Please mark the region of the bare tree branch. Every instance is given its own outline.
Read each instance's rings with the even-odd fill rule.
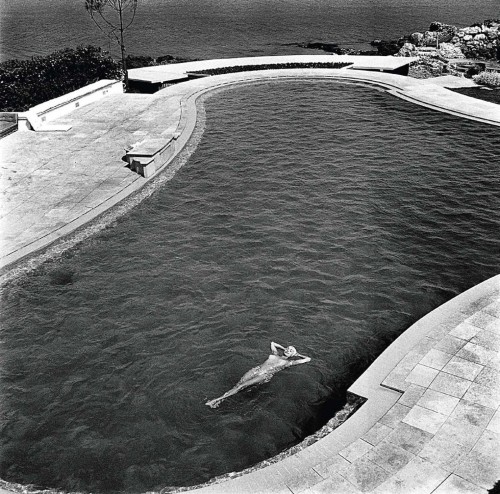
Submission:
[[[126,59],[125,53],[124,32],[131,26],[135,19],[137,10],[138,0],[85,0],[85,7],[91,18],[96,25],[110,40],[114,40],[120,47],[122,62],[125,78],[125,84],[128,90],[128,79]],[[111,20],[112,14],[119,18],[115,21]]]

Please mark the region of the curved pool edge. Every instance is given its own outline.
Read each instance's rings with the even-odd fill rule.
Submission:
[[[500,398],[496,409],[479,393],[484,389],[479,384],[474,388],[475,394],[465,390],[460,397],[447,393],[437,385],[440,374],[453,375],[435,368],[440,366],[430,363],[430,355],[443,346],[444,339],[450,337],[449,333],[458,334],[457,326],[480,320],[478,315],[485,313],[496,320],[496,330],[500,335],[500,275],[496,275],[458,295],[421,318],[394,341],[349,388],[349,392],[366,399],[365,403],[340,426],[313,444],[278,462],[240,476],[182,490],[199,494],[266,493],[365,492],[391,493],[410,491],[418,485],[420,494],[432,493],[440,485],[446,486],[445,492],[461,492],[460,485],[472,487],[472,491],[491,488],[496,480],[495,471],[500,462],[494,456],[495,447],[487,456],[476,449],[482,438],[495,441],[500,448],[500,429],[498,425]],[[444,394],[443,401],[457,401],[456,406],[482,408],[492,417],[497,416],[496,423],[492,418],[482,429],[482,433],[470,447],[463,446],[463,452],[477,462],[491,459],[490,477],[478,478],[477,465],[465,462],[466,456],[454,469],[444,466],[443,452],[449,444],[449,458],[452,459],[456,443],[453,434],[456,425],[451,409],[446,415],[425,407],[420,399],[429,388],[431,393]],[[420,365],[436,376],[425,386],[421,375],[416,370]],[[460,357],[476,365],[479,352],[468,357],[465,352]],[[500,354],[490,361],[493,369],[500,370]],[[440,454],[435,454],[433,440],[441,446]],[[463,346],[456,354],[472,342],[463,339]],[[416,388],[423,388],[422,394],[417,398]],[[477,383],[470,381],[469,390]],[[413,384],[419,379],[422,385]]]
[[[361,83],[376,86],[399,98],[436,110],[491,125],[500,126],[500,106],[456,93],[428,81],[382,72],[344,69],[282,69],[241,72],[202,78],[170,86],[158,92],[150,98],[145,98],[142,110],[137,110],[138,118],[143,117],[147,120],[147,115],[151,102],[181,109],[165,118],[164,128],[175,128],[178,137],[174,154],[159,170],[160,173],[166,169],[183,149],[191,136],[196,123],[196,99],[202,94],[232,85],[286,79],[332,79],[347,82]],[[158,173],[149,178],[144,178],[131,172],[127,177],[122,172],[120,177],[126,185],[121,184],[112,188],[98,187],[88,192],[92,200],[89,204],[84,204],[87,210],[74,219],[61,221],[56,215],[52,222],[43,216],[46,226],[34,230],[34,234],[22,236],[22,245],[18,242],[10,250],[8,245],[0,261],[0,273],[4,274],[24,260],[45,250],[94,220],[141,189],[144,185],[157,177]],[[33,196],[29,199],[34,202],[32,211],[41,210],[46,197]],[[83,143],[81,139],[78,145],[86,145],[90,153],[98,154],[94,139]],[[14,217],[15,211],[5,215],[8,223],[12,225],[18,224],[24,219]],[[64,177],[65,163],[52,163],[48,166],[61,168],[59,172]],[[105,99],[92,104],[97,108],[106,103]],[[12,236],[8,229],[2,233],[7,238]],[[4,140],[16,139],[16,132]],[[287,57],[274,57],[278,63]],[[128,94],[119,95],[120,100],[126,99]],[[63,147],[67,142],[53,144]],[[114,125],[120,126],[120,122],[113,121]],[[119,160],[121,156],[116,156],[115,161]],[[54,210],[58,209],[55,203]]]

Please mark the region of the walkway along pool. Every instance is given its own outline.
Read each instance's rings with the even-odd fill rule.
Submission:
[[[2,477],[12,481],[77,490],[138,492],[168,486],[197,484],[222,473],[242,469],[282,451],[319,427],[344,405],[346,389],[387,345],[416,320],[451,297],[499,272],[499,177],[493,164],[500,148],[500,138],[494,127],[464,121],[403,102],[370,88],[320,81],[290,81],[234,87],[215,94],[205,102],[207,121],[203,138],[189,161],[174,178],[104,232],[35,271],[9,283],[3,291],[2,354],[3,444]],[[215,411],[203,404],[232,386],[246,370],[265,359],[271,340],[294,345],[314,360],[309,364],[281,372],[269,383],[235,396]]]

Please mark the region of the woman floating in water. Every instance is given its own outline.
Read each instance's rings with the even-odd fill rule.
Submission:
[[[226,398],[235,394],[241,390],[253,385],[269,381],[275,373],[289,366],[310,362],[311,358],[299,354],[293,346],[284,347],[271,341],[271,349],[272,353],[264,363],[259,366],[253,368],[245,374],[233,388],[218,398],[209,401],[205,404],[215,409]]]

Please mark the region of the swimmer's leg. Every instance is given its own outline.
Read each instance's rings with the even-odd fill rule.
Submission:
[[[254,370],[253,370],[246,373],[237,385],[220,397],[206,402],[206,406],[207,405],[213,408],[218,407],[221,402],[228,397],[233,395],[246,388],[255,384],[265,382],[269,380],[269,376],[265,374],[257,374],[253,373],[252,376],[244,381],[245,376]]]

